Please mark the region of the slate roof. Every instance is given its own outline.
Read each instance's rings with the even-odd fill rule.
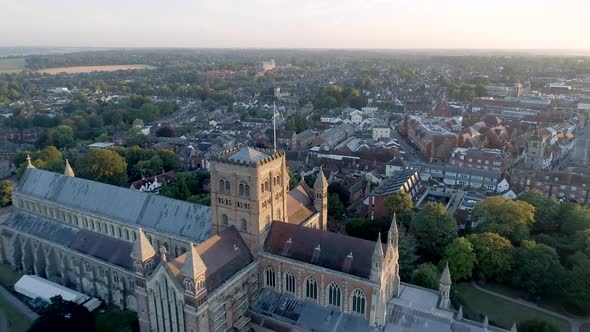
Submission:
[[[88,255],[132,271],[132,262],[130,256],[132,249],[131,243],[86,230],[79,229],[51,220],[35,215],[16,210],[9,218],[3,226],[21,233],[28,234],[71,249],[74,251]]]
[[[275,221],[271,224],[270,232],[265,241],[264,251],[273,254],[338,271],[364,278],[369,279],[371,271],[371,258],[375,246],[375,242],[356,238],[346,235],[318,230],[294,224]],[[352,252],[352,259],[346,257]],[[319,246],[320,250],[315,250]]]
[[[207,269],[206,274],[206,286],[209,293],[218,287],[224,282],[253,261],[253,256],[236,228],[232,226],[196,246],[195,248]],[[167,263],[173,274],[182,281],[181,270],[188,256],[188,252]]]
[[[284,325],[298,327],[293,330],[299,330],[323,332],[366,331],[377,331],[370,326],[368,321],[359,315],[348,314],[344,313],[335,307],[325,307],[313,302],[300,299],[289,293],[279,293],[269,288],[263,288],[257,297],[251,309],[252,319],[252,323],[272,329],[274,331],[291,331],[291,329],[283,329]],[[277,320],[282,322],[276,325],[272,325],[272,320]],[[266,317],[272,318],[267,321]]]
[[[208,233],[211,223],[211,211],[210,207],[169,198],[157,195],[153,195],[129,189],[97,182],[36,169],[27,169],[18,188],[19,193],[39,199],[53,202],[66,207],[86,211],[100,216],[104,216],[122,223],[154,230],[162,233],[179,236],[196,243],[203,241],[208,237]]]
[[[266,158],[270,156],[258,150],[257,150],[250,147],[243,147],[236,152],[232,154],[228,157],[228,159],[236,161],[255,162]]]

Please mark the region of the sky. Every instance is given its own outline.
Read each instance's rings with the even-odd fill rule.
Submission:
[[[258,48],[304,48],[457,49],[590,49],[590,0],[334,0],[55,0],[0,0],[0,46],[125,47]]]

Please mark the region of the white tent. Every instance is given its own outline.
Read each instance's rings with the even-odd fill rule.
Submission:
[[[40,277],[33,275],[24,275],[14,286],[15,291],[32,299],[39,297],[49,302],[52,297],[59,295],[65,300],[74,302],[78,304],[81,304],[91,298],[86,295]]]

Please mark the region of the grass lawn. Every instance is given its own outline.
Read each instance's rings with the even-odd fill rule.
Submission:
[[[13,271],[11,266],[8,264],[0,264],[0,284],[6,288],[10,290],[12,290],[14,285],[22,276],[22,272],[18,271]]]
[[[590,332],[590,323],[586,324],[585,324],[581,326],[580,331],[581,332]]]
[[[26,317],[22,315],[12,307],[9,303],[4,300],[4,298],[0,297],[0,309],[4,314],[8,322],[8,330],[12,332],[24,332],[28,330],[32,323]]]
[[[494,322],[504,328],[510,329],[513,323],[517,322],[525,321],[530,319],[537,318],[553,322],[558,325],[561,331],[570,331],[570,327],[568,322],[527,307],[514,303],[480,291],[468,283],[462,283],[455,287],[457,294],[465,305],[473,311],[484,315],[488,315],[489,320]]]
[[[95,312],[96,322],[96,332],[126,332],[130,330],[132,324],[137,318],[137,314],[134,312],[125,310],[121,310],[111,304],[106,307]]]
[[[12,58],[8,59],[0,59],[0,73],[14,73],[19,72],[25,69],[25,62],[24,58]]]
[[[484,285],[479,285],[483,288],[493,291],[497,293],[517,299],[522,299],[526,300],[526,292],[503,285],[494,283],[487,283]],[[574,319],[576,316],[569,313],[562,306],[557,299],[553,299],[553,301],[545,299],[542,299],[540,302],[536,303],[539,307],[559,313],[568,316],[572,316]]]

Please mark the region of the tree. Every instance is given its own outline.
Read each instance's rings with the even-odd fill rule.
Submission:
[[[527,202],[518,200],[514,201],[501,196],[493,196],[477,203],[473,211],[473,220],[480,224],[475,228],[479,233],[490,232],[497,233],[509,239],[514,243],[518,243],[529,238],[529,227],[534,223],[534,207]]]
[[[287,128],[293,130],[298,134],[307,129],[307,121],[304,116],[303,116],[299,114],[295,114],[287,123]]]
[[[411,197],[406,193],[400,190],[386,197],[384,202],[385,206],[388,210],[390,215],[396,214],[396,219],[406,226],[409,226],[411,219],[412,212],[414,205]]]
[[[419,258],[416,253],[417,251],[417,244],[416,240],[412,234],[406,230],[406,229],[403,225],[399,225],[398,253],[399,261],[398,259],[400,275],[401,280],[406,281],[411,280],[412,272],[416,268],[416,264]]]
[[[558,255],[554,249],[546,245],[537,243],[533,241],[524,241],[520,247],[516,249],[513,260],[512,277],[512,282],[514,286],[524,289],[530,294],[534,296],[549,295],[552,291],[556,291],[560,286],[559,282],[563,279],[563,268],[560,263]]]
[[[560,226],[558,215],[560,208],[560,204],[555,198],[544,196],[539,190],[534,189],[529,191],[521,193],[518,197],[519,200],[529,203],[535,208],[535,213],[533,229],[534,233],[554,233],[558,231]]]
[[[12,185],[10,181],[9,180],[5,180],[5,181],[0,182],[0,208],[5,207],[11,204],[12,202]]]
[[[522,332],[558,332],[560,331],[559,327],[552,322],[540,319],[534,319],[521,322],[517,323],[517,331]]]
[[[166,171],[181,171],[183,168],[183,164],[182,162],[177,155],[173,151],[165,149],[161,150],[158,150],[158,155],[162,162],[163,168]]]
[[[576,234],[576,232],[585,230],[590,228],[590,208],[577,204],[572,203],[562,204],[559,214],[559,218],[562,222],[561,231],[566,234],[572,236]]]
[[[434,264],[430,263],[423,263],[418,266],[416,270],[412,274],[412,283],[419,286],[423,287],[438,290],[440,275],[437,268]]]
[[[95,331],[95,317],[83,306],[70,301],[63,300],[59,295],[52,298],[50,304],[43,308],[38,319],[33,324],[29,331],[30,332],[58,331],[67,332],[87,331],[91,332]]]
[[[345,205],[349,205],[350,203],[350,195],[348,189],[341,183],[343,182],[332,182],[328,188],[328,193],[330,194],[334,193],[338,194],[339,197],[341,202]]]
[[[174,137],[176,134],[176,130],[174,127],[168,126],[163,126],[156,131],[156,136],[161,137]]]
[[[573,270],[567,272],[565,289],[563,296],[566,308],[576,314],[586,316],[590,311],[590,259],[582,259],[577,262],[572,269]]]
[[[66,125],[61,125],[49,131],[49,143],[54,146],[58,148],[65,148],[71,146],[74,140],[74,132],[72,128]]]
[[[500,279],[511,270],[514,249],[509,240],[496,233],[488,233],[474,234],[467,236],[468,241],[472,244],[477,259],[476,266],[476,270],[480,275],[482,277]]]
[[[338,194],[334,193],[328,195],[328,214],[329,216],[338,220],[341,220],[345,210],[344,206]]]
[[[483,97],[487,95],[487,91],[484,85],[478,83],[475,87],[474,91],[476,96],[479,97]]]
[[[473,270],[477,261],[477,258],[472,245],[466,238],[462,237],[456,239],[445,248],[444,261],[448,263],[450,272],[453,280],[469,279],[472,275]]]
[[[77,175],[83,178],[120,186],[127,184],[128,177],[127,174],[127,164],[124,158],[114,151],[106,149],[95,149],[90,151],[85,155],[76,161],[76,169]]]
[[[175,198],[182,200],[186,200],[190,195],[191,194],[185,180],[185,176],[179,175],[176,180],[175,188],[174,190],[174,194]]]
[[[445,207],[440,204],[428,203],[417,215],[412,225],[412,229],[418,243],[418,247],[421,252],[434,259],[439,259],[447,245],[449,245],[457,236],[458,227],[453,217],[449,215]]]

